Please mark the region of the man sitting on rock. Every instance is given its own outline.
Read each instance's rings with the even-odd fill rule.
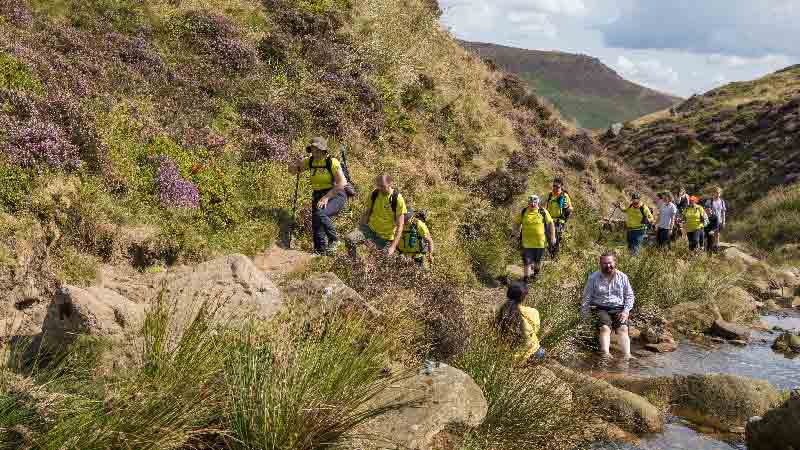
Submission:
[[[630,351],[630,339],[628,333],[628,321],[630,313],[634,305],[634,293],[626,274],[616,269],[616,258],[614,254],[607,252],[599,257],[601,270],[593,273],[589,276],[584,290],[581,314],[584,320],[589,320],[590,310],[595,310],[600,323],[599,340],[602,355],[606,358],[611,358],[610,347],[611,334],[612,328],[617,334],[625,359],[632,358]]]

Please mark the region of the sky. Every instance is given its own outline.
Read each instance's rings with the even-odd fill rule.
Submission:
[[[443,11],[442,22],[457,38],[473,41],[486,42],[538,50],[552,50],[590,55],[598,58],[625,78],[660,91],[684,97],[705,92],[728,82],[754,79],[800,61],[800,0],[438,0]]]

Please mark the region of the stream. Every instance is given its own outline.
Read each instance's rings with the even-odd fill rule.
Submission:
[[[764,331],[754,331],[749,346],[742,347],[726,343],[699,343],[683,340],[675,352],[658,354],[632,361],[626,366],[608,367],[607,372],[646,376],[684,375],[702,373],[722,373],[766,380],[780,390],[800,388],[800,358],[789,358],[772,350],[770,346],[778,334]],[[669,418],[664,432],[643,436],[639,445],[617,443],[597,444],[591,448],[597,450],[745,450],[744,435],[704,433],[687,421],[674,416]],[[787,330],[800,329],[800,312],[787,310],[777,314],[761,317],[770,327],[777,326]]]

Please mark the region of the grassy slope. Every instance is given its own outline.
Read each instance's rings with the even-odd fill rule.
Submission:
[[[776,188],[800,181],[800,156],[798,152],[800,121],[798,114],[800,102],[800,67],[795,66],[753,81],[732,83],[691,99],[678,106],[676,115],[660,112],[643,117],[626,125],[619,137],[607,136],[603,139],[608,148],[651,179],[651,184],[673,189],[682,183],[691,190],[703,194],[707,187],[718,184],[725,188],[732,219],[753,223],[747,227],[757,227],[755,217],[762,217],[760,210],[787,196],[783,191],[770,192]],[[753,238],[761,248],[768,251],[786,241],[779,233],[768,238],[761,232],[759,238],[749,232],[739,236]],[[772,227],[769,220],[760,227],[772,235],[779,227]],[[762,199],[769,205],[754,203]]]
[[[565,116],[576,121],[579,126],[589,128],[606,128],[614,122],[623,122],[667,107],[677,102],[678,98],[649,89],[623,79],[609,68],[596,59],[580,55],[520,49],[492,44],[466,42],[465,46],[472,49],[484,58],[491,60],[500,67],[518,75],[530,83],[535,92],[549,101]]]

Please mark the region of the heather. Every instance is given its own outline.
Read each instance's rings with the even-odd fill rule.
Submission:
[[[352,177],[367,193],[378,170],[396,174],[400,191],[416,206],[432,210],[432,222],[457,232],[436,231],[447,274],[463,282],[492,279],[504,273],[506,252],[494,250],[505,230],[482,226],[486,221],[497,222],[528,187],[531,175],[566,171],[555,158],[587,152],[558,117],[515,79],[491,70],[463,50],[438,26],[438,10],[426,1],[401,5],[381,0],[349,2],[297,2],[289,0],[230,0],[224,8],[216,2],[94,2],[67,0],[60,3],[9,1],[0,10],[0,125],[0,170],[7,181],[0,190],[3,209],[37,218],[43,227],[56,227],[59,235],[50,256],[84,254],[103,264],[127,260],[140,267],[189,262],[232,251],[254,253],[273,244],[287,221],[294,186],[285,164],[300,155],[310,136],[325,135],[337,155],[340,144],[347,144]],[[301,194],[299,246],[309,246],[310,204]],[[357,205],[340,219],[342,230],[355,226]],[[147,249],[145,257],[129,258],[129,245]],[[59,204],[64,183],[71,205]],[[466,235],[475,245],[466,249],[459,243]],[[300,189],[308,193],[307,179],[302,179]],[[465,277],[462,265],[475,269]]]

